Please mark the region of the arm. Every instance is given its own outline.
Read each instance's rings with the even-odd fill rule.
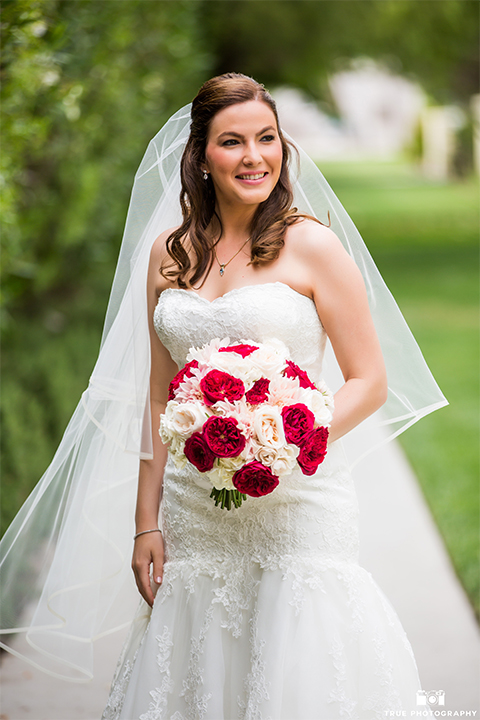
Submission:
[[[157,528],[163,481],[163,474],[167,456],[167,448],[162,442],[158,434],[159,416],[164,412],[167,401],[169,383],[178,370],[170,355],[159,340],[153,325],[153,314],[157,302],[162,280],[158,270],[162,262],[163,235],[157,239],[152,249],[147,282],[147,299],[151,352],[150,395],[150,404],[152,424],[153,459],[140,461],[135,519],[136,523],[136,532]],[[142,535],[135,540],[132,562],[132,566],[139,591],[147,603],[152,607],[154,598],[149,576],[150,566],[153,562],[153,576],[155,583],[159,585],[163,576],[164,548],[162,533],[155,532]]]
[[[335,409],[330,430],[330,442],[340,438],[383,405],[387,396],[387,379],[382,353],[369,308],[366,290],[360,271],[335,234],[327,228],[309,222],[306,246],[309,257],[308,269],[313,296],[320,319],[331,342],[345,382],[335,395]]]

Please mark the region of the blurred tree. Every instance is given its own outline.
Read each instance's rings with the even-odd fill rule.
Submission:
[[[239,71],[253,76],[267,85],[290,84],[301,87],[316,98],[325,99],[325,81],[328,74],[344,67],[355,56],[367,56],[381,61],[393,70],[410,75],[421,83],[437,102],[447,103],[456,100],[463,102],[478,91],[479,73],[479,8],[477,0],[429,0],[425,2],[411,2],[407,0],[345,0],[338,2],[327,0],[202,0],[202,17],[208,31],[216,61],[215,72]]]
[[[70,293],[81,285],[77,278],[96,278],[107,290],[119,245],[133,173],[140,160],[139,153],[171,113],[191,98],[209,70],[210,58],[203,50],[198,27],[197,3],[180,0],[173,2],[144,2],[137,0],[98,3],[87,0],[3,0],[1,27],[3,51],[1,70],[2,87],[3,147],[1,163],[3,235],[3,307],[9,310],[22,308],[34,313],[46,298]]]
[[[96,2],[88,0],[3,0],[1,20],[2,139],[1,170],[3,333],[5,351],[2,356],[2,522],[6,526],[47,465],[88,378],[97,353],[101,329],[134,174],[146,145],[171,113],[190,100],[211,70],[211,56],[205,51],[198,20],[198,4],[187,0],[149,2],[126,0],[119,2]]]

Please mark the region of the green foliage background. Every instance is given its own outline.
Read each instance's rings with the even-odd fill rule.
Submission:
[[[269,87],[292,83],[334,111],[326,80],[331,71],[343,68],[356,56],[374,57],[391,69],[419,80],[434,102],[468,105],[469,96],[478,90],[478,3],[474,0],[430,0],[423,2],[384,0],[3,0],[1,14],[2,146],[0,171],[2,227],[2,459],[2,525],[7,525],[51,459],[95,361],[134,174],[146,145],[171,113],[191,99],[202,82],[215,73],[233,70],[251,74]],[[456,410],[447,421],[424,419],[417,443],[405,443],[428,494],[445,499],[435,514],[445,535],[454,536],[459,523],[468,526],[467,540],[448,544],[467,588],[474,594],[479,575],[472,570],[476,544],[471,489],[477,461],[470,444],[473,416],[473,255],[456,254],[460,236],[473,248],[474,203],[461,184],[419,187],[394,171],[372,182],[367,167],[344,172],[337,165],[338,191],[360,228],[413,326],[435,372]],[[470,348],[462,357],[462,381],[450,389],[456,359],[445,347],[445,331]],[[449,462],[463,462],[454,514]],[[437,447],[446,448],[452,421],[459,439],[449,459]],[[450,327],[439,319],[439,293],[443,294],[442,316],[450,311]],[[461,333],[462,323],[470,328],[467,341]],[[387,193],[390,182],[397,191]]]

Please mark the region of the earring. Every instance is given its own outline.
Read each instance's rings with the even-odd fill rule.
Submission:
[[[206,180],[208,179],[208,174],[206,170],[204,170],[203,173],[203,179]]]

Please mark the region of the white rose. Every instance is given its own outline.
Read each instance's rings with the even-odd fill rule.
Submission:
[[[320,380],[316,385],[319,392],[324,396],[326,404],[333,412],[334,406],[334,395],[328,387],[324,380]]]
[[[272,473],[278,476],[288,475],[295,466],[300,449],[296,446],[289,444],[277,449],[255,443],[251,443],[255,453],[255,459],[271,469]]]
[[[264,465],[270,467],[276,460],[278,456],[279,450],[270,446],[266,446],[258,443],[252,440],[252,450],[253,450],[255,459],[262,463]]]
[[[278,408],[269,406],[260,405],[254,412],[253,421],[253,428],[257,441],[261,444],[275,448],[279,448],[285,446],[286,442],[283,427],[283,423],[281,414]]]
[[[165,413],[160,415],[160,419],[159,434],[161,439],[164,444],[168,444],[172,439],[174,435],[173,427],[171,422],[172,414],[174,407],[178,406],[179,403],[175,401],[169,401],[166,406]]]
[[[267,343],[263,344],[249,356],[253,365],[258,368],[262,376],[270,378],[281,374],[285,367],[288,350],[282,342],[277,340],[271,340]]]
[[[331,396],[325,395],[317,390],[306,388],[302,388],[300,402],[304,403],[313,413],[315,417],[315,424],[323,426],[329,426],[332,420],[333,400]]]
[[[181,469],[187,465],[187,459],[184,454],[184,449],[185,443],[183,439],[178,436],[174,436],[169,446],[169,451],[173,459],[176,466]]]
[[[223,489],[232,490],[236,487],[233,485],[232,478],[237,469],[243,465],[243,460],[239,460],[238,458],[223,458],[216,461],[214,467],[206,473],[212,486],[219,490]]]
[[[275,461],[271,464],[270,468],[274,475],[276,475],[280,477],[291,473],[296,464],[296,461],[300,451],[300,448],[292,444],[288,444],[280,450]]]
[[[193,433],[199,431],[208,417],[208,415],[203,406],[196,402],[178,404],[172,409],[169,420],[170,425],[174,432],[185,439],[189,438]]]

